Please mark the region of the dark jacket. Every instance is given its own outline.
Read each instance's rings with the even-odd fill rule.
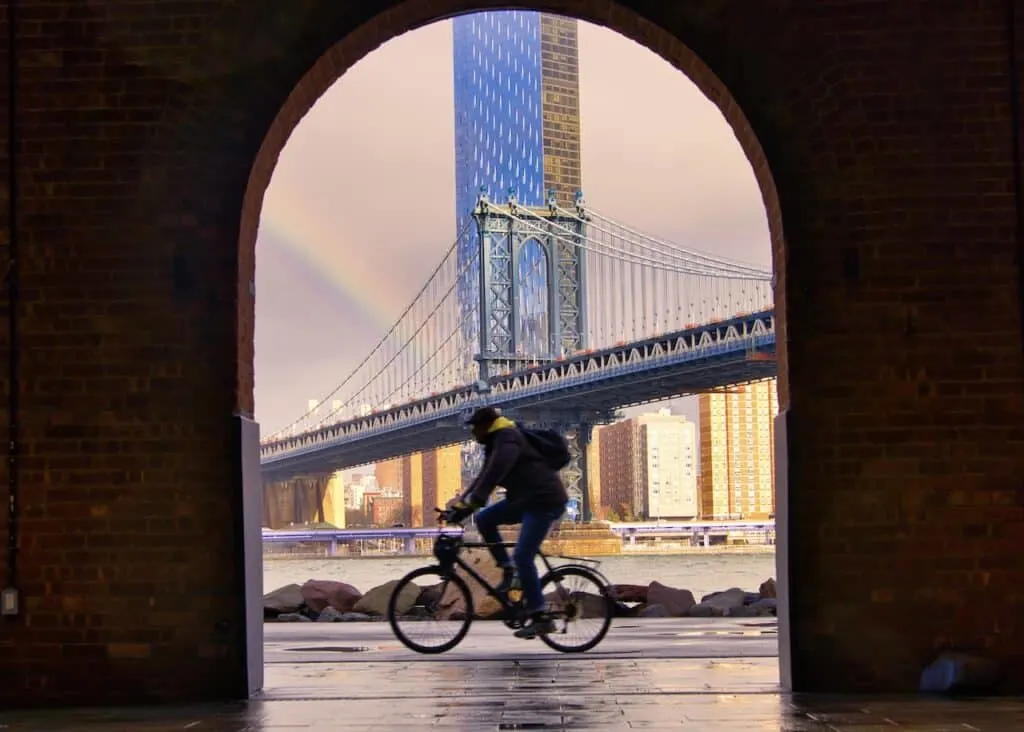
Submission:
[[[557,471],[552,470],[516,427],[514,422],[504,417],[499,417],[492,425],[484,443],[485,459],[484,466],[466,494],[467,499],[479,505],[484,505],[495,488],[500,485],[506,489],[506,499],[511,503],[528,507],[556,509],[567,505],[568,495]]]

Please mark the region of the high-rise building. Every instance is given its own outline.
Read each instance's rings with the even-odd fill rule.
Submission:
[[[601,427],[599,440],[600,508],[599,515],[615,520],[626,520],[640,518],[642,513],[643,497],[640,470],[640,436],[638,426],[632,418]]]
[[[423,482],[423,462],[424,453],[418,452],[401,458],[403,487],[402,503],[403,507],[403,523],[409,527],[422,527],[424,523]]]
[[[672,415],[666,408],[655,414],[642,415],[638,418],[641,428],[641,447],[644,463],[642,471],[644,477],[645,497],[644,516],[649,519],[674,518],[693,518],[700,514],[697,489],[697,434],[696,425],[680,415]]]
[[[588,504],[594,518],[600,518],[601,494],[601,433],[604,427],[599,425],[593,428],[591,438],[586,448],[586,469],[586,485],[582,487],[587,491]]]
[[[778,403],[775,378],[732,388],[727,391],[703,394],[699,398],[701,447],[701,516],[707,519],[748,518],[766,518],[775,511],[774,463],[774,420],[778,412]]]
[[[423,484],[422,499],[424,518],[425,523],[434,521],[433,508],[438,507],[442,508],[453,498],[461,493],[461,471],[460,448],[457,444],[431,450],[424,453],[422,475]]]
[[[672,415],[666,408],[656,413],[642,415],[601,428],[599,442],[601,506],[608,515],[625,519],[693,518],[698,514],[696,447],[696,426],[682,415]]]
[[[378,465],[378,481],[381,477],[380,465],[388,465],[386,469],[395,473],[402,488],[402,521],[406,526],[417,527],[431,525],[435,519],[433,511],[434,507],[444,507],[447,502],[461,492],[461,471],[460,446],[454,445],[406,455]]]
[[[344,471],[335,471],[327,482],[323,493],[322,504],[322,516],[323,522],[340,529],[346,528],[346,512],[349,507],[349,499],[348,488],[346,484]]]
[[[553,191],[561,205],[570,206],[581,184],[577,21],[559,16],[514,10],[463,15],[453,19],[456,192],[456,216],[459,230],[466,225],[483,187],[494,201],[504,201],[513,188],[519,203],[530,206],[544,206],[549,191]],[[518,316],[516,325],[521,350],[528,355],[543,355],[555,349],[550,337],[547,258],[540,244],[532,240],[520,250],[518,264]],[[475,316],[478,309],[478,273],[468,270],[458,290],[468,348],[475,353],[479,325]],[[477,238],[465,237],[458,257],[460,269],[473,258]]]
[[[403,476],[402,467],[402,458],[399,457],[379,462],[375,466],[375,471],[376,485],[384,491],[391,490],[396,492],[401,496],[404,492]]]

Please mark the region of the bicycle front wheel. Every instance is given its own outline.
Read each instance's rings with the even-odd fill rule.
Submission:
[[[567,566],[553,569],[542,579],[542,588],[556,627],[553,633],[540,635],[541,640],[551,648],[564,653],[581,653],[591,649],[601,642],[609,630],[615,610],[615,603],[609,587],[599,576],[585,567]]]
[[[422,654],[439,654],[454,648],[466,636],[473,618],[472,596],[465,582],[455,574],[454,569],[445,570],[438,566],[429,566],[412,571],[400,580],[395,587],[388,604],[387,615],[390,626],[398,640],[409,649]],[[450,619],[450,610],[461,606],[465,610],[458,619]],[[415,594],[413,605],[408,604]]]

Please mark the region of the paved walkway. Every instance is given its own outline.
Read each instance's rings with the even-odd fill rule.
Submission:
[[[621,620],[598,650],[579,656],[558,655],[539,643],[516,640],[498,623],[477,623],[462,646],[439,657],[416,656],[395,643],[384,623],[267,625],[266,691],[262,699],[253,703],[208,707],[0,714],[0,732],[162,732],[181,729],[197,732],[275,732],[311,730],[402,730],[420,727],[467,730],[686,730],[693,732],[768,730],[775,732],[960,732],[1024,731],[1024,701],[953,701],[905,698],[792,698],[778,692],[774,624],[763,620]]]

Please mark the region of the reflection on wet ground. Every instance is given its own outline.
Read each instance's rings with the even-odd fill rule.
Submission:
[[[622,623],[596,652],[575,656],[558,655],[537,643],[517,641],[497,624],[475,626],[463,648],[440,657],[417,656],[396,646],[385,625],[268,627],[266,686],[263,698],[249,704],[151,709],[0,713],[0,732],[78,731],[99,732],[193,730],[197,732],[282,732],[286,730],[393,730],[421,727],[469,730],[743,730],[861,732],[892,729],[919,732],[1024,731],[1024,702],[1008,700],[964,700],[790,696],[779,693],[772,624],[726,621],[659,620]]]

